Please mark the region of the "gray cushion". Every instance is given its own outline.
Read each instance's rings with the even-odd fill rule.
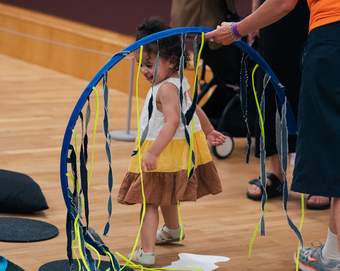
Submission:
[[[24,174],[16,172],[5,170],[0,170],[0,212],[13,213],[31,213],[44,210],[48,208],[48,205],[39,185],[30,177]]]

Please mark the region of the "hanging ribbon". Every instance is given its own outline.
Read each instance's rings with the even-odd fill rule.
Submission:
[[[85,262],[85,269],[92,268],[94,271],[96,267],[90,254],[91,247],[86,246],[89,220],[89,209],[87,196],[85,196],[88,192],[88,182],[92,177],[95,159],[94,152],[92,148],[91,165],[88,173],[86,168],[87,158],[87,152],[85,146],[86,131],[82,136],[83,140],[80,152],[80,168],[81,190],[84,195],[84,208],[86,222],[86,226],[82,226],[80,219],[78,207],[80,207],[81,203],[74,204],[74,198],[68,187],[68,180],[69,176],[67,167],[69,158],[68,154],[73,130],[76,124],[84,105],[93,91],[97,93],[95,87],[108,71],[130,53],[140,48],[144,45],[174,35],[184,35],[187,33],[199,33],[211,31],[213,29],[201,27],[189,27],[187,28],[175,28],[156,33],[141,39],[132,44],[122,51],[114,55],[99,71],[89,83],[80,97],[71,115],[66,128],[61,151],[60,166],[60,177],[62,190],[67,209],[67,216],[68,256],[72,257],[72,253],[69,240],[73,240],[75,236],[79,243],[79,254],[82,258],[82,262]],[[239,41],[234,44],[245,52],[251,59],[260,64],[261,67],[270,77],[278,98],[279,109],[281,109],[284,102],[285,94],[282,86],[266,62],[251,48],[246,43]],[[296,125],[289,106],[285,101],[288,129],[289,133],[296,133]],[[86,114],[85,127],[87,127],[90,109],[89,108]],[[96,121],[97,117],[95,117],[93,133],[95,134],[97,130]],[[189,118],[189,113],[185,116],[180,115],[183,122],[186,116]],[[76,177],[72,178],[73,183],[78,182]],[[112,262],[116,261],[114,256],[110,254],[112,258]],[[91,144],[95,148],[95,141]],[[107,255],[103,250],[101,254]],[[146,209],[142,210],[142,216]],[[116,271],[120,267],[116,265]],[[91,138],[95,140],[95,135]],[[196,106],[193,100],[193,106]],[[92,246],[100,252],[95,246]]]
[[[109,119],[108,114],[108,96],[107,77],[107,73],[106,73],[103,78],[103,87],[104,109],[104,113],[103,124],[105,139],[105,149],[108,165],[108,177],[107,175],[108,182],[108,186],[109,194],[107,206],[108,212],[108,217],[107,222],[104,228],[103,234],[105,235],[109,232],[110,226],[110,222],[112,214],[112,194],[113,182],[112,165],[111,167],[112,161],[110,148],[111,142],[111,136],[110,138],[108,119]]]

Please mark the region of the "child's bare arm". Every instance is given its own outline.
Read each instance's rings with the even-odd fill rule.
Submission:
[[[214,130],[214,128],[206,115],[202,109],[197,105],[196,107],[196,111],[195,111],[198,117],[203,131],[206,136],[213,130]],[[186,99],[189,101],[192,101],[190,94],[190,90],[188,90],[185,95],[186,95]]]
[[[156,168],[156,164],[157,158],[174,136],[179,125],[180,121],[180,111],[178,95],[178,89],[172,84],[163,84],[159,89],[157,97],[161,104],[162,112],[164,116],[164,125],[160,131],[155,141],[144,155],[142,165],[145,170],[152,170]]]
[[[214,128],[206,115],[202,109],[198,106],[196,106],[196,113],[200,121],[201,126],[203,131],[206,136],[212,131],[214,130]]]
[[[212,145],[218,145],[223,144],[225,140],[225,136],[221,133],[214,129],[214,128],[208,118],[204,112],[201,108],[197,106],[196,109],[196,113],[200,121],[201,126],[204,133],[206,137],[208,142]]]

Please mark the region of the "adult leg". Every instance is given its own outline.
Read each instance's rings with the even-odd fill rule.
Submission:
[[[281,180],[282,180],[282,174],[280,162],[279,157],[277,154],[275,154],[270,156],[269,155],[268,160],[266,166],[267,171],[272,173],[276,176]],[[248,193],[252,195],[260,196],[262,193],[261,189],[257,186],[255,185],[249,184],[248,189]],[[271,180],[269,179],[267,179],[267,186],[270,186],[271,184]]]
[[[330,215],[329,227],[326,241],[324,246],[316,247],[306,247],[301,250],[299,257],[299,266],[300,270],[339,270],[340,264],[340,240],[339,236],[340,228],[340,198],[333,198],[333,203],[331,208]]]
[[[301,76],[301,63],[303,46],[307,37],[308,29],[309,13],[306,1],[299,1],[294,11],[274,25],[264,28],[261,32],[260,47],[260,51],[267,60],[280,80],[286,88],[287,97],[295,117],[297,118]],[[269,83],[266,92],[266,107],[265,113],[266,147],[266,152],[268,157],[267,168],[267,172],[271,172],[280,179],[282,179],[281,167],[276,148],[275,118],[276,110],[275,92]],[[330,201],[329,197],[318,196],[313,194],[308,196],[307,203],[307,208],[312,209],[329,209]],[[296,140],[296,136],[290,135],[288,141],[289,149],[289,153],[295,152]],[[248,189],[248,193],[259,196],[262,193],[260,188],[255,185],[249,185]],[[263,83],[261,75],[257,81],[258,90]],[[267,185],[271,186],[271,181],[267,179]],[[287,54],[282,54],[283,50]],[[288,59],[286,55],[290,56]]]
[[[321,210],[328,209],[330,206],[330,201],[331,201],[329,197],[319,196],[310,194],[309,196],[308,194],[306,206],[308,209],[317,210]]]
[[[276,104],[275,91],[272,85],[269,83],[265,90],[265,102],[266,102],[264,119],[265,139],[265,150],[267,158],[266,165],[266,172],[271,174],[273,176],[271,178],[267,178],[267,187],[269,188],[272,184],[273,177],[276,180],[275,187],[280,185],[280,181],[282,181],[282,174],[280,162],[276,146],[276,133],[275,129],[276,113]],[[248,188],[247,195],[250,199],[259,200],[262,193],[261,188],[257,185],[252,183],[256,182],[258,185],[258,181],[255,179],[250,181]],[[259,126],[255,124],[256,125],[255,134],[255,150],[256,148],[255,156],[259,158],[260,152],[259,148],[261,132]],[[263,78],[264,74],[259,71],[256,79],[257,90],[261,91],[263,87]],[[262,43],[269,39],[268,36]],[[280,193],[275,193],[275,195],[280,195]]]
[[[340,209],[339,205],[340,191],[339,183],[340,179],[339,160],[339,143],[340,127],[338,123],[340,115],[340,101],[339,96],[340,82],[337,69],[339,61],[340,45],[340,22],[319,27],[311,32],[304,59],[303,76],[299,109],[299,118],[298,127],[299,133],[292,191],[335,197],[331,211],[329,227],[325,248],[303,248],[299,256],[299,262],[302,270],[338,270],[340,265],[340,258],[339,253],[329,256],[339,249],[339,239]],[[330,42],[330,37],[335,39]]]
[[[334,198],[333,201],[330,214],[329,230],[323,251],[323,255],[325,258],[332,259],[339,259],[340,257],[339,250],[340,252],[340,202],[340,198]]]
[[[333,203],[331,217],[330,228],[333,233],[337,235],[338,243],[338,251],[340,251],[340,198],[333,198]]]

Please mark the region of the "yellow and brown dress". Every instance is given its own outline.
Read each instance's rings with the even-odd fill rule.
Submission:
[[[185,139],[184,126],[181,122],[174,137],[162,152],[158,158],[157,163],[157,167],[154,171],[143,172],[143,180],[146,199],[147,204],[152,204],[160,206],[174,205],[179,201],[195,201],[196,199],[208,194],[216,194],[222,191],[221,184],[216,168],[213,162],[205,136],[201,128],[198,117],[195,113],[192,121],[194,122],[193,149],[195,154],[196,160],[195,170],[193,176],[188,180],[187,173],[189,154],[189,146]],[[141,132],[145,129],[148,123],[148,106],[150,98],[153,94],[153,110],[152,115],[149,121],[149,128],[147,136],[141,147],[141,156],[151,146],[158,135],[164,123],[164,115],[157,109],[156,102],[157,93],[161,85],[165,82],[172,83],[180,90],[180,79],[175,77],[171,77],[149,89],[141,115]],[[141,182],[140,174],[138,168],[138,158],[136,154],[131,160],[128,171],[121,185],[118,196],[118,202],[125,204],[129,204],[142,203]],[[182,109],[184,113],[189,107],[191,103],[188,98],[187,93],[190,86],[184,77],[182,85],[184,99]]]

